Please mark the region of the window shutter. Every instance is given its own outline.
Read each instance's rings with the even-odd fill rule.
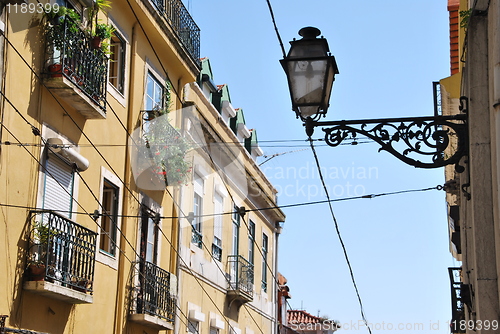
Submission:
[[[56,156],[49,154],[49,155],[46,161],[45,184],[45,188],[43,206],[44,209],[52,210],[56,211],[62,215],[71,218],[74,177],[73,168],[64,162]]]

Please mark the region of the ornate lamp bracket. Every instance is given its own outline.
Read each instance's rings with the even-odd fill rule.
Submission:
[[[359,134],[374,141],[380,145],[379,151],[387,151],[400,160],[412,166],[420,168],[436,168],[454,164],[456,171],[460,173],[466,169],[460,165],[461,158],[468,154],[467,100],[461,98],[462,110],[461,114],[441,116],[375,119],[367,120],[319,121],[308,119],[305,123],[307,134],[311,137],[314,127],[322,126],[325,133],[325,142],[329,145],[334,147],[339,145],[346,139],[352,139],[356,145]]]

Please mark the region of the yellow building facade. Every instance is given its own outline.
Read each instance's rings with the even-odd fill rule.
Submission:
[[[0,21],[1,66],[0,197],[1,272],[0,289],[0,327],[6,331],[28,330],[34,333],[133,333],[184,332],[199,323],[199,333],[240,333],[273,332],[275,325],[275,284],[277,239],[283,214],[279,209],[261,210],[275,207],[275,191],[253,160],[260,154],[255,131],[247,130],[227,98],[220,100],[227,88],[215,86],[216,108],[202,78],[202,62],[199,57],[200,31],[180,0],[156,1],[140,0],[120,1],[59,0],[48,2],[27,2],[12,0],[3,5]],[[239,223],[238,245],[234,246],[233,220]]]

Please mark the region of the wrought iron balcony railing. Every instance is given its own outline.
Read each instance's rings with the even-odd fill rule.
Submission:
[[[63,76],[73,83],[79,89],[95,104],[104,112],[106,108],[106,91],[108,64],[108,57],[104,51],[99,47],[92,46],[91,36],[82,30],[79,23],[66,16],[61,20],[47,28],[47,50],[48,62],[52,66],[57,65],[56,70],[52,70],[51,76]]]
[[[193,227],[192,228],[192,235],[191,242],[200,248],[203,248],[203,235],[197,230]]]
[[[239,255],[228,255],[228,264],[231,278],[230,283],[229,291],[233,291],[238,293],[242,293],[248,296],[250,300],[253,299],[254,272],[254,265],[241,256]]]
[[[143,0],[143,1],[152,3],[160,16],[166,20],[181,41],[191,57],[196,64],[200,65],[200,29],[192,18],[188,11],[185,7],[181,0]]]
[[[131,285],[132,287],[131,293],[130,314],[144,314],[159,318],[169,323],[173,323],[175,318],[176,292],[175,276],[152,263],[142,260],[133,263],[133,272]]]
[[[40,210],[30,212],[29,221],[31,225],[27,265],[27,279],[52,282],[83,292],[92,294],[93,288],[97,233],[82,226],[52,211]]]

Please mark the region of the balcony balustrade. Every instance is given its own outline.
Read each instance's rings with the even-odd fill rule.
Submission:
[[[30,211],[29,221],[31,228],[29,236],[29,248],[27,254],[27,265],[25,289],[73,303],[88,303],[92,301],[97,233],[82,226],[52,211],[41,210],[39,211]]]
[[[241,303],[245,303],[253,300],[254,272],[254,265],[241,256],[239,255],[228,255],[228,263],[230,275],[230,282],[228,290],[228,294],[231,299],[237,300]]]
[[[53,89],[55,93],[64,99],[82,114],[85,118],[105,118],[107,74],[108,68],[108,55],[99,47],[93,47],[91,36],[81,28],[79,24],[67,16],[47,28],[47,59],[49,75],[46,81],[46,86]]]
[[[185,7],[181,0],[142,0],[145,2],[149,2],[153,4],[157,14],[167,22],[175,33],[194,62],[200,67],[200,29],[192,18],[188,11]]]
[[[175,316],[176,297],[176,280],[175,276],[152,263],[141,260],[133,263],[133,275],[131,275],[131,280],[130,319],[148,326],[160,329],[173,329],[173,325]]]

